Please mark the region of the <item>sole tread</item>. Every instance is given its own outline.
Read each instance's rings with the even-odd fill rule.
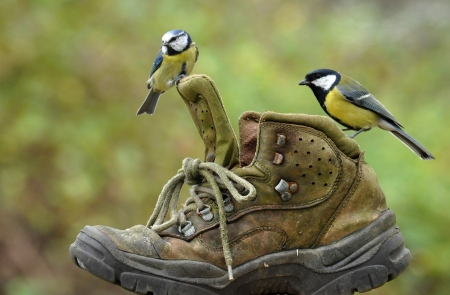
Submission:
[[[71,257],[75,264],[85,270],[108,282],[120,285],[125,289],[138,294],[147,295],[216,295],[239,294],[272,294],[276,293],[298,295],[350,295],[356,292],[365,292],[379,287],[401,274],[410,263],[411,255],[408,249],[404,247],[403,237],[397,229],[385,238],[378,246],[368,249],[369,252],[356,256],[354,260],[350,261],[352,267],[342,267],[342,260],[337,262],[338,268],[328,265],[317,270],[313,269],[308,265],[322,265],[321,255],[303,255],[308,259],[320,259],[313,263],[303,264],[298,261],[291,259],[279,264],[271,264],[267,267],[258,268],[255,260],[239,266],[241,275],[227,284],[214,288],[208,283],[215,279],[208,278],[188,279],[192,281],[183,281],[184,277],[176,276],[162,276],[146,272],[136,268],[140,265],[133,261],[134,264],[127,264],[126,256],[116,257],[103,244],[98,236],[94,238],[89,236],[88,231],[80,233],[75,243],[71,245],[70,250]],[[177,267],[176,261],[169,267]],[[285,251],[273,255],[284,255]],[[268,260],[268,256],[257,259]],[[356,259],[360,259],[358,264],[354,263]]]

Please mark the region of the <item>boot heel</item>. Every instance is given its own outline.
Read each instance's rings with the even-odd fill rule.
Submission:
[[[404,241],[401,232],[397,232],[386,240],[377,252],[374,257],[365,263],[355,268],[342,272],[344,273],[311,295],[323,295],[321,294],[333,295],[354,294],[355,291],[362,293],[379,287],[400,275],[408,266],[411,260],[411,256],[410,252],[404,245]]]

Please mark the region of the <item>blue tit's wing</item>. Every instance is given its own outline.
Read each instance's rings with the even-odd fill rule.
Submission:
[[[197,46],[195,46],[195,43],[193,43],[196,50],[196,55],[195,62],[197,62],[199,55],[199,51]]]
[[[149,78],[158,70],[162,63],[163,59],[162,51],[160,50],[157,55],[153,63],[153,66],[150,72]]]
[[[372,111],[394,123],[396,126],[403,127],[388,110],[365,88],[360,84],[356,81],[348,77],[342,75],[339,83],[336,87],[342,94],[346,100],[356,105]]]

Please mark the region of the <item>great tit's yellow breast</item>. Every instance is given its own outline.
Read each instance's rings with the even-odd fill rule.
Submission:
[[[374,127],[378,125],[378,115],[371,111],[358,106],[348,101],[344,97],[337,88],[333,88],[326,96],[325,105],[327,112],[333,117],[340,121],[344,125],[352,128],[356,130],[370,128]]]
[[[156,89],[160,91],[165,91],[172,87],[174,81],[180,74],[182,70],[183,64],[186,63],[186,75],[188,75],[192,72],[195,62],[197,52],[195,46],[191,46],[189,49],[179,54],[170,56],[168,55],[163,55],[163,60],[159,69],[153,74],[152,78],[152,86]]]

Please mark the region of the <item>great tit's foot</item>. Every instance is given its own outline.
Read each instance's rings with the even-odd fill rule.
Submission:
[[[371,130],[369,129],[371,128],[365,129],[363,128],[359,130],[355,133],[351,135],[347,135],[347,137],[354,139],[357,135],[363,132]],[[346,129],[349,130],[353,130],[351,129]],[[344,129],[343,130],[344,132]]]
[[[178,87],[178,84],[180,80],[186,77],[186,75],[184,74],[180,74],[175,80],[174,82],[177,87]]]

